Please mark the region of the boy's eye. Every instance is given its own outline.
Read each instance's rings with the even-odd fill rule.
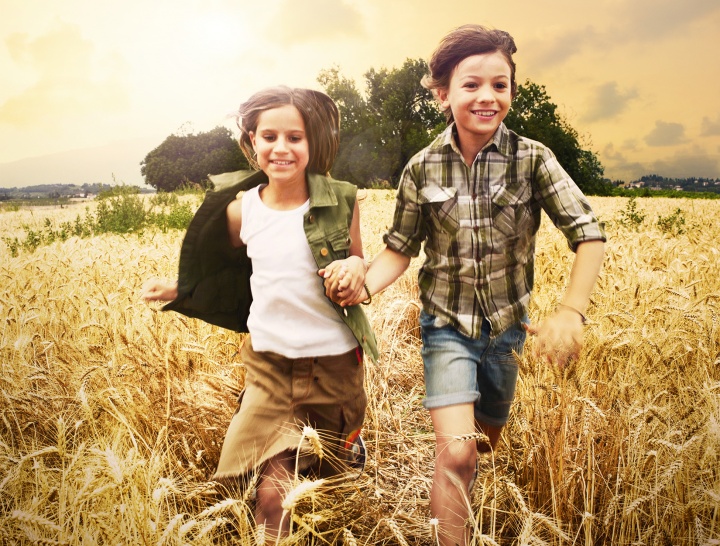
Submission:
[[[500,83],[500,82],[495,84],[495,88],[498,89],[504,90],[505,89],[508,87],[506,83]]]

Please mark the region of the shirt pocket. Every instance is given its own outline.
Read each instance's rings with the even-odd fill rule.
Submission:
[[[495,230],[500,233],[504,241],[513,241],[523,237],[532,228],[533,220],[529,201],[532,196],[529,186],[518,186],[514,187],[500,186],[491,187],[491,203],[492,225]]]
[[[425,186],[419,192],[419,201],[424,218],[428,219],[437,230],[452,235],[458,232],[459,224],[459,218],[457,189],[453,187],[431,186]]]
[[[348,257],[351,243],[351,239],[349,234],[349,230],[345,229],[341,229],[328,235],[326,239],[328,252],[329,261],[344,259]]]

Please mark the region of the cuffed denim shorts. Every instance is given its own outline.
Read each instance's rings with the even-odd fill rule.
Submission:
[[[423,311],[420,316],[426,395],[423,405],[429,409],[474,402],[475,419],[492,426],[501,427],[506,424],[515,390],[519,367],[516,358],[522,354],[526,333],[522,325],[527,319],[513,325],[495,338],[490,338],[490,323],[484,319],[480,339],[469,338],[450,325],[435,326],[436,317]]]

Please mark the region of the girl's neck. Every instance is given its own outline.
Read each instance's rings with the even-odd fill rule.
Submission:
[[[295,183],[286,183],[280,184],[269,179],[268,184],[260,190],[260,196],[265,206],[277,210],[293,210],[303,205],[309,199],[309,191],[307,182],[305,178]]]

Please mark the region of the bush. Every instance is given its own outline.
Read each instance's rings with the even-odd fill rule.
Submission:
[[[632,195],[629,199],[625,209],[620,212],[617,220],[619,224],[629,229],[638,230],[639,226],[643,224],[646,214],[637,208],[636,197]]]
[[[685,233],[684,227],[686,222],[683,211],[678,207],[674,213],[665,217],[658,215],[657,227],[664,233],[676,236]]]

